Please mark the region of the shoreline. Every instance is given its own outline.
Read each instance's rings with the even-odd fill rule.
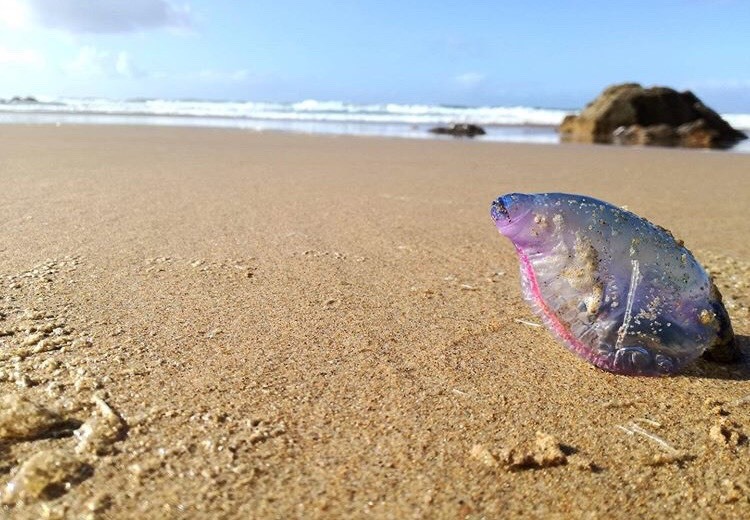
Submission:
[[[45,125],[68,124],[179,127],[214,128],[225,128],[241,130],[251,130],[260,132],[275,131],[295,134],[381,137],[389,137],[426,140],[454,140],[452,136],[438,135],[428,132],[434,125],[402,123],[375,123],[363,121],[337,122],[314,120],[297,120],[289,118],[267,119],[259,118],[220,116],[165,115],[143,114],[120,114],[44,112],[7,112],[0,110],[0,124],[36,124]],[[484,126],[489,135],[480,136],[474,140],[494,142],[531,142],[551,144],[558,144],[557,126],[536,124],[528,125],[494,124]]]
[[[199,115],[172,113],[157,113],[141,111],[114,111],[110,112],[86,111],[43,110],[45,109],[23,111],[11,110],[4,110],[0,104],[0,115],[15,115],[19,116],[50,115],[84,116],[121,117],[131,116],[135,118],[152,117],[156,118],[177,119],[207,119],[249,121],[308,122],[338,124],[372,124],[414,126],[427,126],[422,123],[396,122],[376,122],[365,119],[354,119],[342,121],[318,119],[313,118],[303,119],[288,117],[282,117],[270,119],[258,116],[203,115]],[[485,123],[481,126],[502,128],[509,127],[556,128],[560,125],[538,123],[525,123],[521,124],[505,123]],[[453,124],[452,123],[434,123],[437,124]]]
[[[80,112],[74,113],[50,111],[17,112],[0,110],[0,125],[63,125],[142,126],[173,127],[224,128],[262,132],[281,132],[299,135],[323,135],[377,137],[443,141],[458,140],[454,137],[434,134],[428,131],[433,125],[401,123],[339,122],[287,119],[281,118],[273,119],[221,116],[164,115],[140,113],[120,113],[104,114],[97,112]],[[470,139],[479,142],[532,143],[554,145],[565,145],[573,143],[561,142],[555,125],[537,124],[490,124],[482,126],[488,134]],[[750,138],[728,149],[707,149],[703,150],[735,153],[750,153]]]

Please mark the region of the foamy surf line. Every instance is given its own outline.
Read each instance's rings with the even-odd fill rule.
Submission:
[[[101,125],[135,125],[184,127],[225,128],[255,131],[276,131],[306,134],[373,136],[418,139],[436,139],[451,140],[453,137],[436,135],[428,131],[433,125],[419,125],[403,123],[341,122],[335,121],[280,119],[267,120],[250,118],[177,116],[134,114],[129,115],[117,114],[26,112],[0,112],[0,124]],[[549,144],[558,144],[559,138],[555,126],[485,125],[486,135],[474,139],[486,141]]]
[[[519,106],[507,107],[464,107],[418,104],[354,104],[335,101],[306,100],[294,103],[230,102],[146,99],[120,101],[107,99],[41,98],[30,101],[26,99],[0,104],[0,124],[58,124],[185,126],[217,128],[230,128],[257,131],[277,131],[310,134],[376,136],[422,139],[453,139],[429,133],[430,128],[458,123],[470,123],[482,126],[488,134],[475,138],[484,141],[555,144],[560,142],[556,129],[566,115],[575,114],[574,110],[552,109]],[[750,114],[723,114],[735,128],[750,130]],[[750,153],[750,143],[743,141],[731,151]]]
[[[526,125],[557,126],[565,116],[575,112],[571,110],[549,109],[519,106],[503,107],[456,107],[437,105],[375,104],[353,104],[334,101],[323,101],[309,100],[293,103],[235,102],[156,100],[137,100],[119,101],[104,99],[48,98],[29,102],[25,99],[0,105],[1,111],[17,113],[68,113],[91,114],[213,117],[267,120],[320,121],[348,123],[366,123],[428,125],[459,123],[472,123],[482,125]]]

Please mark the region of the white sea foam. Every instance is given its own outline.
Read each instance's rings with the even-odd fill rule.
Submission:
[[[458,123],[472,123],[483,125],[558,126],[565,116],[577,112],[569,110],[513,106],[456,107],[439,105],[386,103],[382,104],[356,104],[339,101],[323,101],[310,99],[292,103],[245,102],[153,99],[141,100],[114,100],[102,98],[40,98],[40,103],[22,103],[0,104],[0,112],[46,112],[76,114],[179,116],[273,120],[288,120],[329,122],[428,125]],[[750,114],[733,113],[722,116],[736,128],[750,129]]]
[[[96,98],[92,99],[63,98],[47,100],[43,103],[11,104],[0,105],[1,111],[27,112],[84,113],[88,114],[121,115],[133,114],[144,115],[241,118],[247,119],[315,121],[325,122],[429,125],[458,123],[473,123],[483,125],[532,125],[555,126],[571,111],[518,106],[512,107],[451,107],[435,105],[377,104],[354,104],[337,101],[306,100],[294,103],[236,102],[154,100],[134,100],[120,101]]]
[[[750,131],[750,114],[723,114],[722,116],[729,124],[735,128],[746,131]]]
[[[471,123],[483,126],[488,133],[481,140],[520,142],[559,143],[556,128],[565,116],[577,112],[569,110],[515,106],[460,107],[423,104],[356,104],[339,101],[304,100],[292,103],[246,102],[154,99],[118,100],[99,98],[39,98],[37,103],[0,103],[0,123],[115,124],[136,124],[178,126],[228,127],[258,130],[276,130],[311,133],[394,136],[416,138],[436,138],[425,130],[435,126],[456,123]],[[735,113],[722,115],[734,127],[750,133],[750,114]],[[750,139],[737,144],[735,151],[750,152]]]

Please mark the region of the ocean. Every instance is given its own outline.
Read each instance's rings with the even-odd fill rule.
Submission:
[[[488,134],[474,139],[492,141],[554,144],[560,142],[556,129],[566,115],[576,113],[576,109],[543,108],[519,106],[491,106],[473,107],[390,103],[378,104],[358,104],[335,101],[306,100],[292,103],[149,99],[117,100],[98,98],[41,98],[37,100],[17,100],[0,104],[0,123],[14,124],[139,124],[169,126],[190,126],[236,128],[259,131],[269,130],[319,134],[382,136],[429,139],[453,139],[427,132],[431,127],[456,123],[473,123],[483,127]],[[734,127],[750,133],[750,114],[721,114]],[[733,151],[750,152],[750,144],[747,140],[734,147]]]

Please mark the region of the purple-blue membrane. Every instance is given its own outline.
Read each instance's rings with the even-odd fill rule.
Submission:
[[[688,250],[667,231],[630,212],[590,197],[557,193],[529,194],[514,193],[501,196],[491,205],[491,215],[499,231],[513,242],[518,252],[524,296],[549,328],[572,351],[602,369],[621,374],[654,376],[672,374],[717,344],[733,340],[731,325],[720,296],[707,273]]]

